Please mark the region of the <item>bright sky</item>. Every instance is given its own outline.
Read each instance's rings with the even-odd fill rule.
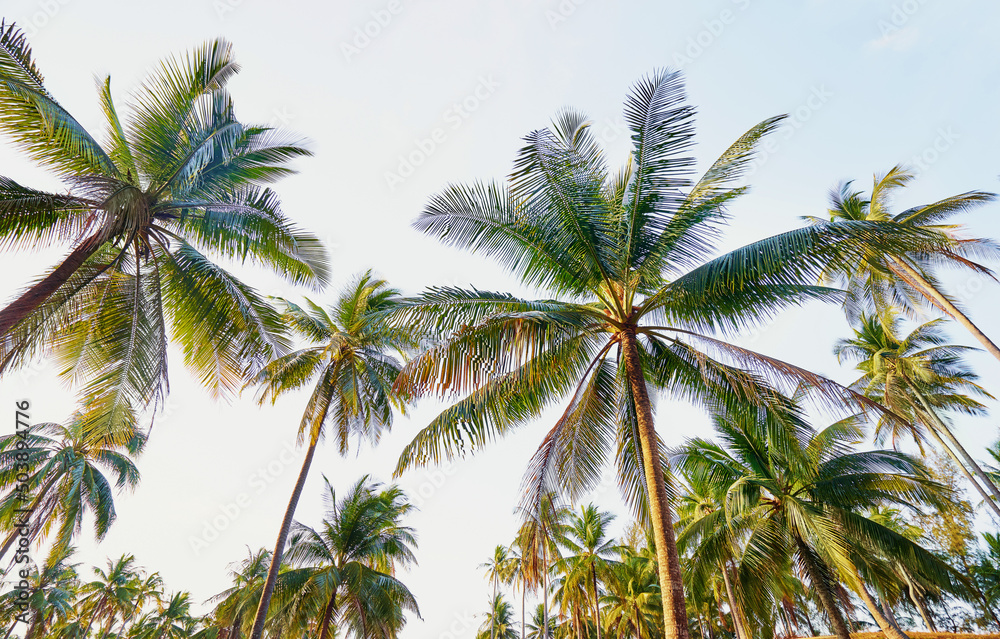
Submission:
[[[897,204],[900,209],[969,190],[998,190],[996,148],[1000,148],[997,5],[991,2],[914,0],[771,2],[736,0],[651,3],[590,0],[516,0],[500,3],[395,0],[313,3],[296,0],[179,0],[130,4],[108,0],[4,0],[2,14],[25,27],[51,93],[97,136],[102,128],[93,77],[111,73],[120,111],[129,91],[159,59],[220,35],[232,41],[243,70],[231,85],[241,120],[282,125],[307,137],[317,156],[299,163],[300,174],[277,184],[287,214],[328,241],[338,283],[369,267],[409,294],[429,285],[454,284],[511,290],[517,285],[490,262],[442,246],[409,227],[430,196],[449,182],[502,178],[509,172],[522,135],[546,125],[557,110],[568,105],[588,113],[614,164],[625,161],[628,145],[620,110],[631,84],[660,66],[681,67],[687,78],[690,103],[698,108],[698,158],[702,169],[745,130],[766,117],[788,112],[791,124],[773,135],[764,159],[749,180],[754,189],[730,210],[734,218],[724,246],[731,248],[799,225],[798,215],[823,215],[827,191],[840,180],[856,178],[867,191],[873,173],[904,161],[921,173]],[[129,551],[176,590],[189,590],[199,603],[228,586],[226,565],[273,541],[301,460],[293,439],[306,396],[287,395],[273,407],[257,408],[250,395],[229,405],[213,403],[188,375],[174,352],[169,402],[139,463],[144,479],[135,494],[118,497],[118,521],[100,546],[84,531],[79,559],[90,565]],[[400,482],[422,506],[409,522],[419,532],[419,566],[402,576],[418,598],[425,621],[411,619],[402,637],[472,637],[489,592],[479,568],[496,544],[512,541],[520,479],[527,460],[552,422],[551,417],[444,469],[409,472]],[[854,377],[831,356],[832,343],[848,329],[838,309],[818,306],[790,312],[747,340],[753,347],[848,382]],[[400,421],[377,450],[364,449],[344,460],[328,447],[319,451],[296,518],[318,524],[322,475],[344,488],[365,472],[387,481],[400,450],[439,408],[427,402]],[[63,420],[73,408],[73,397],[43,365],[0,383],[0,408],[12,411],[15,399],[30,398],[35,422]],[[998,285],[960,274],[947,281],[988,335],[1000,338]],[[660,403],[657,427],[670,444],[709,433],[704,416],[686,406]],[[63,253],[0,255],[0,296],[6,297]],[[0,147],[0,173],[34,186],[60,188],[6,143]],[[960,436],[978,451],[998,437],[992,419],[961,420]],[[964,218],[976,236],[1000,237],[995,204]],[[268,294],[302,295],[259,272],[240,272]],[[1000,372],[996,361],[980,353],[971,357],[991,389]],[[613,487],[593,497],[603,508],[622,511]],[[320,298],[334,300],[337,286]]]

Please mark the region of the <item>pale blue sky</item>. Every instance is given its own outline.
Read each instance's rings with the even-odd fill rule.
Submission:
[[[897,202],[900,208],[973,189],[998,190],[998,18],[997,3],[927,0],[766,2],[761,0],[665,2],[553,0],[494,3],[448,1],[266,2],[259,0],[184,0],[128,3],[103,0],[4,0],[2,14],[25,26],[51,92],[86,126],[101,130],[93,76],[110,72],[120,102],[158,59],[220,35],[232,40],[244,72],[231,84],[241,119],[281,124],[309,138],[317,157],[299,163],[300,174],[277,185],[287,213],[329,241],[338,283],[371,266],[408,293],[433,284],[474,284],[482,288],[512,288],[515,284],[489,262],[442,247],[408,227],[432,193],[453,181],[502,178],[508,173],[522,134],[545,125],[558,109],[569,105],[589,114],[614,163],[624,161],[628,140],[621,122],[621,105],[633,81],[661,66],[683,68],[691,102],[698,110],[698,160],[703,167],[740,134],[765,117],[788,112],[791,124],[777,134],[750,181],[754,190],[730,209],[734,220],[723,242],[728,248],[799,225],[798,215],[823,215],[827,190],[840,180],[854,178],[867,189],[872,174],[900,162],[918,162],[920,177]],[[289,395],[272,408],[257,409],[249,396],[229,406],[211,403],[172,354],[172,396],[140,464],[144,479],[135,494],[118,499],[119,521],[99,547],[85,534],[80,559],[94,564],[127,551],[164,576],[169,588],[190,590],[199,602],[226,587],[225,565],[272,541],[301,459],[281,447],[292,440],[305,397]],[[520,474],[551,418],[440,472],[412,472],[401,481],[405,489],[423,492],[421,511],[410,520],[420,536],[419,566],[403,577],[419,598],[425,621],[411,620],[402,637],[472,637],[469,618],[484,609],[489,588],[477,567],[497,544],[511,541]],[[813,307],[789,313],[747,340],[753,347],[847,381],[853,378],[829,353],[847,325],[834,307]],[[297,517],[317,524],[322,474],[344,487],[365,471],[387,480],[400,449],[435,412],[428,402],[399,423],[380,448],[342,459],[326,448],[319,453]],[[37,420],[62,420],[72,407],[71,396],[43,365],[36,372],[8,377],[0,385],[0,408],[26,396],[34,402]],[[996,285],[959,275],[949,280],[987,333],[1000,336]],[[688,407],[662,403],[657,426],[670,443],[706,431],[704,418]],[[2,296],[58,258],[59,251],[40,256],[0,255]],[[0,149],[0,173],[30,184],[58,187],[5,143]],[[994,419],[962,421],[961,436],[979,446],[997,439]],[[965,218],[975,234],[1000,238],[997,204]],[[204,549],[191,546],[233,502],[240,510]],[[247,271],[245,277],[268,293],[300,295],[261,273]],[[990,388],[1000,372],[996,361],[977,354],[973,359]],[[594,497],[603,507],[621,511],[613,488]],[[400,179],[401,157],[420,163]]]

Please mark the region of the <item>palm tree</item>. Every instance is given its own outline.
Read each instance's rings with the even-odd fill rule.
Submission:
[[[898,164],[883,175],[875,174],[871,192],[868,196],[852,189],[851,182],[843,182],[831,192],[829,220],[836,223],[866,220],[894,223],[901,227],[922,229],[936,235],[944,244],[938,248],[930,247],[903,255],[885,253],[874,248],[857,262],[834,265],[824,274],[826,278],[841,281],[849,292],[846,309],[850,318],[857,315],[856,309],[874,308],[879,317],[899,306],[912,315],[917,308],[929,305],[955,320],[970,332],[992,354],[1000,360],[1000,348],[983,333],[942,289],[932,269],[937,266],[956,266],[993,277],[990,269],[972,260],[979,257],[997,257],[1000,253],[994,241],[978,238],[961,238],[961,225],[945,223],[948,218],[995,200],[996,194],[979,191],[972,191],[949,197],[930,204],[915,206],[895,215],[890,211],[892,195],[915,179],[913,174]],[[807,217],[810,221],[827,223],[817,218]]]
[[[329,312],[307,299],[306,310],[284,299],[283,321],[314,344],[276,359],[261,370],[255,381],[261,388],[258,402],[275,401],[283,393],[300,388],[315,378],[316,383],[299,425],[299,444],[308,437],[306,455],[281,525],[251,633],[251,639],[260,639],[295,510],[307,477],[317,445],[324,436],[327,423],[333,428],[339,451],[343,456],[347,453],[352,435],[376,445],[383,431],[391,429],[394,408],[405,413],[404,397],[392,388],[403,364],[391,354],[402,354],[415,345],[407,330],[391,324],[385,315],[398,304],[399,293],[369,271],[357,277],[343,292]]]
[[[157,611],[148,615],[138,624],[138,628],[134,635],[136,639],[183,639],[191,637],[197,624],[197,619],[190,614],[191,601],[189,592],[180,592],[174,594],[159,605]]]
[[[667,637],[687,638],[687,621],[661,449],[654,427],[649,387],[689,400],[764,403],[774,394],[761,378],[764,374],[793,383],[808,381],[835,402],[865,403],[828,380],[717,338],[757,324],[782,309],[810,300],[839,299],[839,292],[811,284],[828,264],[857,259],[871,245],[896,253],[926,245],[926,234],[876,222],[839,223],[794,230],[709,260],[728,204],[746,190],[732,186],[749,168],[757,141],[780,124],[782,117],[766,119],[739,138],[692,187],[693,109],[685,104],[680,73],[661,72],[638,83],[625,103],[625,117],[632,132],[633,150],[625,169],[612,176],[582,114],[566,110],[550,128],[528,134],[508,184],[456,185],[433,197],[415,227],[447,243],[494,257],[531,288],[550,294],[550,299],[534,300],[476,289],[432,288],[407,304],[400,320],[425,331],[430,347],[408,365],[399,385],[415,395],[433,393],[458,401],[426,426],[402,453],[396,472],[466,454],[538,417],[551,403],[570,397],[563,414],[545,438],[527,473],[527,501],[557,487],[575,500],[599,481],[604,460],[617,448],[618,481],[630,506],[654,526]]]
[[[318,240],[295,227],[282,213],[275,193],[261,186],[291,173],[288,162],[310,154],[300,143],[266,126],[243,124],[236,119],[227,83],[239,70],[228,42],[217,38],[183,57],[165,59],[133,95],[124,124],[114,103],[109,76],[100,85],[100,103],[105,119],[107,143],[102,147],[48,92],[22,32],[14,24],[0,24],[0,131],[68,186],[67,193],[52,193],[24,186],[0,176],[0,243],[14,249],[72,245],[70,254],[0,311],[0,372],[25,363],[41,350],[54,351],[66,378],[82,383],[82,396],[90,399],[86,420],[115,430],[134,425],[135,413],[157,401],[166,393],[168,331],[184,354],[185,362],[215,394],[239,390],[245,367],[261,365],[285,348],[278,316],[255,291],[210,260],[208,255],[264,266],[294,284],[323,285],[327,277],[326,257]]]
[[[609,565],[605,580],[607,593],[602,599],[606,609],[605,626],[614,637],[622,637],[632,634],[638,639],[650,639],[657,636],[657,628],[662,625],[659,618],[662,613],[662,607],[659,601],[659,586],[654,558],[637,552],[628,545],[619,549],[621,560]]]
[[[271,554],[269,550],[262,548],[255,553],[248,551],[248,557],[237,564],[231,565],[230,576],[233,585],[209,600],[217,604],[214,610],[215,620],[226,629],[226,639],[239,639],[244,624],[256,610],[271,561]]]
[[[589,596],[593,611],[593,618],[597,639],[601,639],[600,590],[598,584],[599,578],[603,579],[613,563],[612,557],[617,549],[615,541],[607,536],[607,528],[614,519],[614,514],[600,511],[593,503],[581,508],[579,514],[572,514],[557,542],[566,550],[566,554],[556,563],[555,568],[564,572],[563,585],[567,591],[578,590]]]
[[[0,549],[0,557],[5,556],[18,538],[21,524],[27,516],[29,534],[24,539],[33,541],[53,528],[57,528],[56,547],[66,549],[81,530],[85,513],[93,514],[95,534],[98,540],[102,539],[116,518],[112,485],[119,489],[133,489],[139,481],[139,473],[131,458],[141,451],[146,439],[143,434],[133,431],[130,437],[124,440],[87,429],[82,414],[76,413],[67,425],[52,423],[36,424],[22,440],[17,434],[0,437],[0,488],[10,491],[0,500],[0,520],[3,528],[9,531]],[[27,466],[28,482],[18,482],[18,474]],[[28,485],[30,497],[15,489],[19,484]]]
[[[485,621],[479,630],[476,639],[517,639],[517,633],[514,627],[513,614],[513,606],[505,600],[502,594],[495,594],[490,601],[490,612],[487,613]]]
[[[940,328],[941,320],[936,320],[920,325],[903,338],[899,335],[900,319],[890,315],[879,319],[862,314],[853,338],[839,340],[835,349],[838,359],[857,362],[856,368],[864,374],[851,386],[882,402],[897,414],[912,417],[913,426],[906,431],[919,443],[922,433],[916,426],[922,425],[946,455],[950,457],[976,489],[1000,521],[1000,505],[989,496],[1000,499],[1000,492],[980,466],[955,437],[939,410],[954,410],[973,415],[985,413],[985,407],[966,393],[992,398],[976,381],[978,377],[962,360],[961,356],[968,348],[950,344]],[[894,441],[899,437],[898,431],[893,430]]]
[[[296,523],[288,545],[287,558],[298,569],[284,573],[300,584],[294,605],[287,613],[289,620],[306,614],[316,625],[311,635],[319,639],[330,639],[333,635],[332,627],[339,617],[343,622],[341,629],[356,637],[393,638],[404,621],[401,612],[406,609],[420,615],[411,591],[395,577],[396,570],[414,563],[413,550],[416,542],[411,529],[401,524],[401,520],[412,508],[402,491],[396,486],[384,487],[365,476],[355,483],[343,498],[339,499],[328,481],[325,492],[326,516],[318,530]]]
[[[555,620],[548,617],[544,605],[540,603],[535,608],[530,621],[527,625],[527,639],[554,639],[554,634]]]
[[[41,568],[34,566],[29,569],[27,595],[27,601],[30,618],[24,639],[39,639],[46,636],[47,629],[55,622],[68,618],[72,613],[79,585],[76,564],[70,564],[69,560],[74,552],[74,548],[56,548],[49,554]],[[20,616],[25,611],[17,604],[24,603],[20,599],[21,593],[20,588],[16,588],[0,596],[0,610],[4,620],[12,620],[12,625],[5,637],[10,635]],[[23,566],[18,563],[17,575]]]
[[[753,408],[716,416],[715,425],[724,445],[693,439],[672,458],[683,471],[706,476],[726,493],[725,510],[731,524],[722,534],[731,539],[733,528],[742,531],[741,569],[758,576],[761,588],[767,585],[767,576],[793,555],[819,598],[837,637],[849,639],[848,628],[836,595],[842,581],[859,593],[886,636],[896,639],[906,637],[891,625],[871,602],[859,572],[858,555],[891,557],[907,564],[915,572],[941,572],[944,578],[952,570],[930,553],[903,536],[863,516],[864,511],[885,505],[917,509],[918,504],[941,504],[950,496],[916,459],[895,451],[855,451],[851,445],[863,437],[854,419],[843,420],[818,432],[808,426],[793,412],[763,414]],[[708,530],[703,538],[712,540]]]
[[[105,620],[100,636],[105,638],[109,635],[116,618],[120,615],[124,617],[133,611],[132,601],[135,595],[139,572],[133,555],[123,555],[116,560],[107,560],[107,571],[96,567],[92,569],[98,578],[85,584],[80,589],[81,596],[77,604],[81,617],[87,619],[87,625],[82,634],[86,637],[94,623]]]
[[[498,589],[501,582],[508,586],[512,581],[513,577],[513,567],[512,558],[508,553],[509,549],[502,545],[497,545],[490,560],[478,566],[486,569],[486,577],[492,582],[493,590],[492,601],[496,602],[498,597]],[[491,633],[491,639],[496,639]]]
[[[129,624],[133,623],[140,612],[150,603],[162,604],[163,589],[164,585],[161,577],[157,572],[143,576],[141,570],[134,578],[132,599],[133,603],[131,612],[123,617],[116,639],[122,639]]]
[[[541,632],[542,636],[549,636],[551,630],[547,625],[550,619],[549,608],[550,573],[553,564],[558,560],[560,553],[556,540],[560,537],[565,526],[564,522],[569,513],[565,507],[557,505],[555,495],[551,493],[545,493],[528,508],[520,509],[523,519],[514,544],[520,549],[521,569],[524,573],[527,585],[541,592],[542,598],[540,619],[543,625]]]

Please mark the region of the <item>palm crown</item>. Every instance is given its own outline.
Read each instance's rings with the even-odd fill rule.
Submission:
[[[226,84],[239,69],[226,40],[211,41],[184,57],[165,59],[131,98],[128,119],[119,118],[108,77],[98,87],[106,123],[104,144],[99,143],[48,92],[22,33],[13,25],[0,25],[0,130],[18,144],[29,157],[55,173],[69,188],[68,193],[51,193],[24,186],[7,177],[0,177],[0,244],[9,248],[35,248],[70,243],[74,247],[65,259],[0,312],[0,371],[22,364],[44,349],[57,354],[63,375],[82,382],[94,416],[115,426],[132,423],[132,410],[140,410],[165,392],[167,376],[166,348],[168,332],[180,345],[187,365],[217,394],[238,389],[245,369],[260,364],[286,347],[277,315],[256,292],[207,257],[256,262],[296,284],[322,285],[327,279],[326,257],[318,240],[295,227],[281,212],[276,194],[262,186],[290,173],[289,161],[309,154],[301,144],[266,126],[246,125],[237,120]]]

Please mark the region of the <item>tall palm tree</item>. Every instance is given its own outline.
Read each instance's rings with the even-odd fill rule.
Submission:
[[[723,445],[696,438],[672,457],[681,469],[708,477],[726,492],[726,512],[733,526],[743,529],[741,568],[762,576],[761,585],[767,584],[766,576],[793,555],[816,592],[837,637],[849,639],[849,631],[837,593],[842,582],[861,594],[864,589],[856,561],[858,554],[881,554],[907,563],[916,572],[952,573],[950,568],[914,542],[863,516],[869,509],[885,505],[917,509],[920,504],[941,504],[950,496],[916,459],[895,451],[857,451],[851,446],[863,436],[854,420],[844,420],[817,432],[792,412],[761,415],[759,411],[752,409],[717,416],[715,424]],[[903,639],[903,635],[862,595],[886,636]],[[730,529],[721,534],[732,537]]]
[[[857,262],[834,265],[824,273],[826,278],[840,281],[848,290],[847,304],[848,316],[857,316],[857,309],[874,309],[879,317],[899,306],[911,314],[919,307],[930,305],[961,324],[993,355],[1000,360],[1000,348],[981,331],[942,288],[933,271],[936,266],[955,266],[993,277],[990,269],[972,260],[983,257],[997,258],[1000,252],[993,241],[980,238],[962,238],[960,225],[945,223],[950,217],[994,201],[996,194],[979,191],[971,191],[942,199],[930,204],[915,206],[896,214],[890,210],[892,197],[914,179],[914,174],[898,164],[884,174],[875,174],[870,195],[852,189],[852,182],[843,182],[831,192],[829,220],[835,223],[867,220],[892,223],[907,228],[919,228],[936,235],[944,244],[938,247],[929,247],[903,255],[885,253],[874,248]],[[806,217],[813,222],[828,223],[820,218]]]
[[[547,625],[550,619],[549,608],[550,574],[552,566],[560,557],[560,550],[556,542],[562,533],[569,513],[565,507],[558,505],[554,494],[550,492],[544,494],[527,508],[521,508],[522,523],[518,531],[515,544],[520,550],[521,566],[527,584],[542,593],[542,614],[539,618],[543,625],[541,636],[549,636],[551,630]]]
[[[600,611],[601,592],[598,584],[608,572],[614,562],[612,558],[617,548],[615,540],[608,537],[607,533],[608,527],[614,519],[614,514],[600,511],[594,504],[589,504],[570,517],[557,542],[567,551],[556,564],[556,569],[564,572],[563,585],[568,589],[578,588],[588,595],[592,606],[594,625],[597,639],[601,639],[601,631],[602,621]]]
[[[906,336],[900,336],[900,319],[891,315],[879,319],[866,315],[861,315],[853,338],[839,340],[834,350],[839,359],[857,362],[856,368],[864,374],[851,386],[882,402],[897,414],[912,417],[913,426],[906,431],[919,443],[922,433],[915,425],[922,425],[945,454],[952,459],[1000,520],[1000,492],[981,467],[952,433],[940,411],[953,410],[968,414],[985,414],[985,406],[968,395],[992,398],[976,381],[978,377],[962,360],[961,356],[968,348],[950,344],[941,329],[941,319],[921,324]],[[894,430],[894,440],[900,435]]]
[[[340,499],[327,481],[324,495],[326,513],[319,530],[297,523],[289,541],[287,558],[298,569],[286,573],[301,584],[295,605],[287,614],[292,619],[306,613],[316,624],[311,634],[318,639],[329,639],[339,618],[343,623],[337,628],[352,636],[392,639],[403,623],[402,610],[408,610],[420,615],[416,602],[408,588],[395,577],[396,570],[414,563],[413,550],[416,542],[411,529],[401,524],[401,520],[412,508],[402,491],[396,486],[384,487],[364,476]]]
[[[251,633],[251,639],[260,639],[295,510],[307,477],[317,445],[325,435],[327,424],[331,427],[341,455],[347,454],[352,435],[377,445],[383,431],[391,429],[394,409],[405,412],[405,397],[392,387],[402,368],[402,363],[393,354],[401,355],[415,345],[407,329],[390,323],[386,315],[398,305],[399,294],[383,280],[375,278],[369,270],[357,277],[341,294],[335,305],[328,311],[307,299],[305,309],[283,299],[283,320],[312,344],[275,360],[261,370],[255,381],[261,388],[258,402],[275,401],[283,393],[300,388],[315,379],[315,385],[299,425],[299,442],[308,441],[305,458],[281,525]]]
[[[210,601],[216,603],[214,619],[227,630],[226,639],[239,639],[242,635],[243,626],[247,620],[251,619],[258,606],[262,589],[271,563],[271,554],[269,550],[262,548],[253,553],[248,550],[248,556],[238,564],[231,565],[230,574],[232,586],[211,598]]]
[[[6,555],[18,538],[24,511],[30,511],[27,541],[33,541],[50,530],[56,529],[56,548],[67,548],[81,530],[85,512],[93,515],[94,532],[98,540],[102,539],[116,518],[112,485],[118,489],[133,489],[139,481],[139,472],[131,458],[141,451],[146,439],[144,435],[135,431],[126,439],[88,430],[81,414],[77,412],[67,424],[45,423],[35,425],[22,440],[17,434],[0,437],[0,489],[9,491],[0,501],[0,527],[8,532],[0,549],[0,557]],[[28,469],[28,482],[18,482],[18,476],[26,465]],[[18,484],[29,486],[30,501],[17,489]],[[27,447],[17,448],[22,442]]]
[[[106,119],[102,145],[49,94],[22,32],[14,24],[0,24],[0,131],[68,187],[66,193],[52,193],[24,186],[0,176],[0,245],[16,249],[70,245],[72,251],[45,275],[35,280],[0,312],[0,373],[29,361],[40,351],[54,351],[67,378],[82,383],[82,396],[90,399],[86,420],[113,429],[133,425],[136,413],[162,397],[167,387],[167,334],[172,336],[193,372],[217,394],[240,389],[244,367],[261,365],[285,348],[278,316],[255,291],[213,262],[208,255],[264,266],[292,283],[320,286],[327,280],[327,261],[319,240],[295,227],[281,211],[276,194],[262,186],[291,173],[288,162],[310,154],[299,142],[267,126],[243,124],[236,119],[227,83],[239,70],[228,42],[218,38],[181,57],[165,58],[133,95],[127,119],[119,118],[108,76],[100,84],[100,106]]]
[[[491,581],[493,589],[492,601],[497,601],[499,586],[501,582],[505,585],[509,585],[512,581],[513,577],[513,563],[507,547],[502,545],[497,545],[494,549],[493,554],[489,560],[478,567],[486,569],[486,578]],[[491,633],[491,639],[495,638]]]
[[[888,232],[888,225],[867,221],[814,226],[771,237],[711,260],[720,226],[726,219],[725,207],[747,189],[733,186],[749,168],[758,140],[779,125],[782,117],[766,119],[739,138],[696,183],[693,179],[693,109],[686,104],[680,73],[662,71],[637,83],[626,102],[624,115],[632,133],[633,149],[627,165],[612,175],[583,115],[569,110],[560,114],[552,127],[528,134],[508,184],[453,185],[432,198],[415,227],[449,244],[491,256],[522,279],[523,285],[550,295],[549,299],[535,300],[475,289],[433,288],[408,303],[400,320],[427,332],[430,348],[408,365],[399,385],[414,394],[434,393],[458,401],[419,433],[402,454],[396,472],[468,453],[538,417],[547,406],[569,396],[565,411],[544,440],[526,475],[528,500],[556,487],[576,499],[599,481],[604,460],[617,448],[618,480],[631,507],[654,525],[667,637],[686,638],[688,626],[661,450],[654,427],[650,387],[684,399],[766,402],[773,394],[760,377],[765,374],[791,383],[810,382],[835,402],[865,403],[819,376],[719,339],[763,321],[780,310],[810,300],[839,299],[838,291],[813,285],[824,266],[858,258],[869,245],[898,253],[925,244],[926,232]]]

